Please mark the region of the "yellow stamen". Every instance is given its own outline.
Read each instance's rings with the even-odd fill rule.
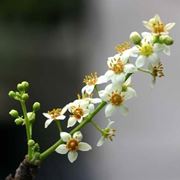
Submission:
[[[53,118],[51,119],[56,119],[57,117],[61,115],[62,108],[61,110],[60,108],[54,109],[56,108],[52,109],[54,110],[48,111],[48,114]]]
[[[97,81],[98,77],[97,78],[97,74],[95,71],[94,75],[92,72],[90,75],[86,75],[83,81],[85,84],[90,85],[95,85]]]
[[[131,45],[130,47],[130,42],[125,42],[121,44],[118,44],[115,48],[116,52],[121,53],[123,53],[125,50],[130,49]]]
[[[113,71],[114,71],[115,74],[119,74],[123,72],[124,70],[124,65],[120,59],[116,60],[118,59],[115,59],[111,60],[111,61],[109,65],[109,68]]]
[[[149,43],[143,43],[143,44],[140,48],[140,54],[147,57],[153,54],[153,46]]]

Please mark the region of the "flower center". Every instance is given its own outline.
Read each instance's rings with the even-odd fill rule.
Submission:
[[[114,71],[115,74],[119,74],[123,72],[124,70],[124,65],[120,59],[116,60],[117,59],[114,59],[110,62],[109,67],[112,71]]]
[[[154,77],[163,77],[164,76],[163,69],[164,69],[162,64],[160,62],[158,65],[153,67],[153,69],[152,73]]]
[[[61,110],[63,109],[58,108],[56,109],[54,109],[50,111],[48,111],[48,114],[53,118],[51,119],[56,119],[57,117],[61,115]]]
[[[78,141],[74,139],[70,139],[67,144],[66,146],[69,151],[74,151],[78,150],[78,146],[79,142]]]
[[[121,105],[124,99],[123,98],[118,92],[112,92],[112,94],[110,96],[110,100],[111,104],[117,106]]]
[[[159,34],[165,31],[164,28],[165,27],[163,23],[158,21],[159,22],[155,22],[152,26],[153,30],[154,33]]]
[[[73,112],[73,114],[76,119],[80,119],[83,115],[84,114],[83,109],[79,107],[80,108],[76,108]]]
[[[115,48],[115,50],[119,53],[123,53],[123,52],[131,47],[129,42],[125,42],[121,44],[118,44]]]
[[[114,135],[115,137],[115,134],[116,130],[111,128],[106,128],[104,131],[104,138],[107,138],[111,140],[112,142]]]
[[[151,55],[153,52],[153,46],[152,45],[148,43],[144,43],[140,48],[140,54],[144,56],[148,56],[147,57]]]
[[[90,85],[96,85],[97,79],[98,79],[97,74],[95,71],[94,75],[92,72],[90,75],[86,75],[83,81],[85,84]]]

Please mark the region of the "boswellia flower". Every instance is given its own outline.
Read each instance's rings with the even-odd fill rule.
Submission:
[[[103,76],[98,77],[97,74],[98,73],[91,73],[90,75],[86,75],[83,82],[87,85],[83,87],[82,90],[82,94],[87,93],[87,94],[91,94],[93,91],[95,86],[99,84],[102,84],[107,82],[107,79]]]
[[[67,111],[67,109],[66,105],[63,109],[59,108],[55,109],[52,110],[47,112],[48,113],[43,113],[43,114],[47,119],[45,122],[45,128],[47,128],[53,120],[63,120],[67,117],[63,114]]]
[[[128,62],[128,58],[121,58],[123,57],[119,54],[117,54],[113,57],[109,57],[107,63],[107,64],[109,68],[109,69],[105,74],[104,76],[108,79],[106,80],[110,80],[114,83],[122,83],[125,79],[125,78],[128,73],[132,73],[136,71],[136,69],[134,65],[129,63]]]
[[[110,117],[114,111],[114,110],[118,109],[123,113],[121,114],[126,115],[128,111],[127,107],[125,105],[124,107],[124,102],[129,99],[135,96],[136,96],[135,91],[136,90],[132,91],[132,88],[130,91],[126,90],[127,91],[122,91],[122,86],[121,86],[118,84],[108,84],[110,85],[106,86],[105,90],[103,90],[99,91],[99,96],[100,96],[102,100],[106,101],[108,103],[105,108],[105,113],[106,117]]]
[[[71,114],[68,120],[68,124],[67,127],[71,127],[75,125],[77,121],[78,122],[81,123],[84,117],[88,116],[88,115],[90,111],[88,107],[89,107],[89,102],[85,100],[81,99],[77,99],[79,100],[75,100],[74,102],[70,103],[67,105],[68,109],[68,110]]]
[[[112,141],[114,136],[115,136],[115,132],[116,130],[112,128],[111,127],[114,122],[114,121],[107,120],[109,121],[109,122],[106,128],[102,130],[102,135],[97,144],[98,147],[102,146],[104,144],[105,140],[110,139],[108,140]]]
[[[154,34],[159,35],[167,34],[169,33],[168,31],[172,29],[175,25],[175,23],[172,23],[164,24],[159,16],[160,15],[156,15],[148,21],[143,21],[145,27],[154,33]]]
[[[78,131],[74,133],[72,137],[69,133],[65,132],[61,132],[60,135],[61,139],[67,144],[62,144],[57,147],[56,150],[57,153],[64,154],[68,153],[68,158],[71,163],[72,163],[77,159],[78,155],[77,151],[79,150],[82,151],[88,151],[92,149],[92,148],[88,143],[82,142],[81,141],[83,137],[81,132],[79,131]]]

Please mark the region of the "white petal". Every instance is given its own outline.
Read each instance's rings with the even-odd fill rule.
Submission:
[[[124,71],[127,73],[133,73],[137,71],[137,68],[132,64],[126,64],[124,68]]]
[[[45,121],[45,128],[47,128],[53,120],[54,119],[49,119]]]
[[[111,79],[111,78],[114,74],[115,73],[111,70],[108,70],[105,74],[105,78],[106,76],[107,81]]]
[[[86,88],[86,93],[88,94],[92,94],[93,91],[95,86],[93,85],[88,85]]]
[[[113,112],[114,112],[115,108],[112,104],[107,104],[107,106],[105,108],[105,115],[108,119],[109,116],[110,118]]]
[[[103,76],[98,77],[96,85],[97,84],[102,84],[107,82],[108,81],[105,75],[101,75]]]
[[[58,120],[64,120],[66,117],[67,116],[61,115],[55,118]]]
[[[115,83],[123,83],[125,79],[125,74],[123,73],[117,75],[116,73],[112,78],[112,82]]]
[[[165,29],[168,31],[172,29],[175,25],[175,23],[169,23],[165,25]]]
[[[60,135],[61,139],[65,142],[67,142],[71,139],[71,135],[69,133],[65,132],[61,132]]]
[[[146,57],[145,59],[145,57],[140,55],[137,59],[135,63],[137,68],[140,68],[144,66],[145,64]]]
[[[149,59],[151,64],[154,66],[158,65],[160,61],[160,59],[156,53],[153,53],[152,55],[147,58]]]
[[[89,144],[84,142],[80,142],[78,145],[79,150],[82,151],[88,151],[92,149],[92,148]]]
[[[68,128],[74,126],[76,124],[77,120],[76,118],[72,116],[72,118],[71,116],[68,120],[68,125],[67,126]]]
[[[77,140],[79,142],[82,140],[83,136],[81,132],[79,131],[78,131],[73,134],[73,138]]]
[[[122,105],[120,106],[120,110],[122,114],[122,115],[127,116],[128,112],[128,108],[126,106]]]
[[[131,98],[136,96],[136,92],[133,88],[129,87],[128,87],[126,92],[125,95],[125,100],[131,99]]]
[[[46,118],[51,119],[51,115],[50,115],[47,113],[43,113],[43,114]]]
[[[89,104],[88,108],[90,113],[94,111],[95,107],[94,104]]]
[[[168,46],[166,46],[163,51],[163,53],[169,56],[170,56],[170,47]]]
[[[81,91],[83,95],[86,91],[87,85],[83,87]]]
[[[62,108],[61,112],[62,116],[67,110],[67,106],[66,106]]]
[[[99,98],[92,98],[91,101],[91,103],[95,104],[100,103],[103,101]]]
[[[75,151],[70,151],[68,154],[68,158],[71,163],[72,163],[77,159],[78,155],[79,154]]]
[[[103,145],[105,141],[105,139],[102,135],[101,138],[98,140],[97,145],[99,147]]]
[[[104,90],[102,90],[98,92],[99,95],[102,100],[107,101],[106,95],[106,91]]]
[[[67,149],[65,144],[62,144],[58,146],[55,151],[58,153],[62,154],[66,154],[68,151],[68,149]]]
[[[114,121],[109,121],[109,122],[106,128],[110,128],[112,125],[113,123],[114,125]]]

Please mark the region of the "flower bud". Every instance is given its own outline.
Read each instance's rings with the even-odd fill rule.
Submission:
[[[32,146],[31,147],[35,144],[35,141],[31,139],[28,141],[28,146]]]
[[[162,37],[161,35],[159,39],[160,43],[163,43],[167,45],[172,45],[173,44],[173,40],[170,36],[166,35],[162,35]]]
[[[16,94],[14,91],[11,91],[7,94],[10,96],[8,97],[15,98]]]
[[[33,111],[35,111],[35,112],[39,110],[40,108],[40,103],[39,102],[35,102],[33,105]]]
[[[24,81],[21,83],[25,91],[29,88],[29,83],[26,81]]]
[[[29,99],[29,95],[26,93],[25,92],[22,96],[22,99],[25,101]]]
[[[24,121],[24,119],[20,117],[18,118],[16,118],[14,122],[17,124],[15,125],[23,125]]]
[[[20,91],[24,91],[24,86],[20,83],[18,83],[17,86],[17,90]]]
[[[36,116],[34,112],[28,112],[27,115],[30,122],[34,122]]]
[[[141,41],[141,37],[139,33],[137,32],[132,32],[130,35],[130,41],[135,44],[139,44]]]
[[[12,117],[17,118],[19,115],[17,110],[12,109],[9,113]]]

